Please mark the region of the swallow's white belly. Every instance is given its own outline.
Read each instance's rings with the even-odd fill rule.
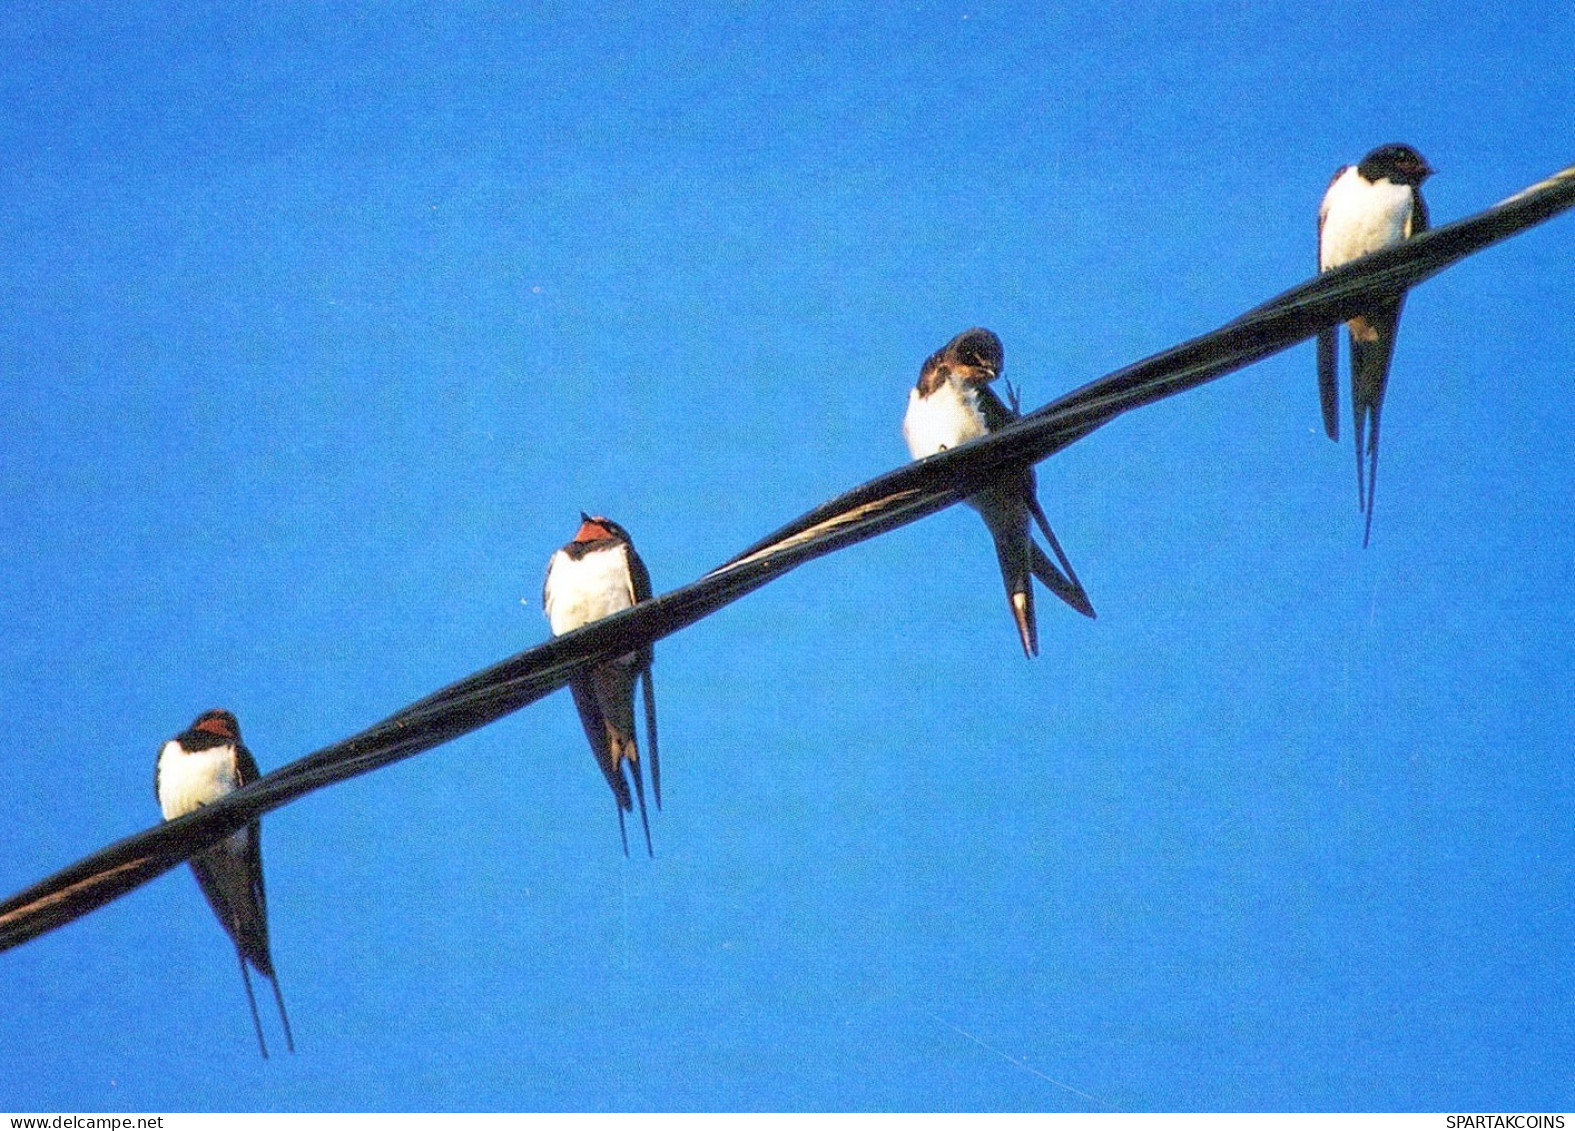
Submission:
[[[1382,180],[1374,184],[1366,182],[1353,166],[1335,180],[1327,192],[1320,242],[1320,270],[1328,270],[1402,241],[1409,236],[1412,223],[1413,189]]]
[[[545,590],[545,608],[553,635],[562,634],[632,606],[634,602],[626,553],[621,545],[613,549],[589,552],[576,561],[561,549],[554,556]]]
[[[951,379],[927,397],[921,396],[917,387],[910,391],[909,405],[903,424],[904,436],[913,459],[921,459],[985,435],[988,430],[977,406],[976,393],[971,389],[965,391],[957,381]]]
[[[224,745],[193,753],[186,753],[177,741],[172,740],[165,744],[160,756],[158,770],[158,798],[163,816],[167,820],[182,816],[219,799],[238,788],[235,752],[232,747]]]

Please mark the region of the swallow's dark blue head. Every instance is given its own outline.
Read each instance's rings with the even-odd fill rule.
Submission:
[[[1401,184],[1417,187],[1434,172],[1417,150],[1405,144],[1390,144],[1376,148],[1367,154],[1357,168],[1362,177],[1372,184],[1385,178],[1395,184]]]
[[[946,359],[952,366],[977,380],[989,381],[998,376],[1004,367],[1004,349],[998,336],[987,328],[976,327],[957,335],[943,351]]]
[[[965,382],[986,384],[998,377],[1004,365],[1004,352],[999,337],[988,329],[975,327],[957,335],[940,350],[929,357],[922,367],[917,387],[921,395],[928,396],[953,376]]]

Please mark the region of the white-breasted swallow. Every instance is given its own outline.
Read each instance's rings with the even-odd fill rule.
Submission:
[[[1319,270],[1327,271],[1426,231],[1430,219],[1419,187],[1433,171],[1415,148],[1393,143],[1371,150],[1360,163],[1339,168],[1330,182],[1319,211]],[[1360,510],[1365,514],[1364,548],[1370,541],[1381,413],[1398,323],[1405,299],[1404,292],[1381,299],[1347,323],[1351,354],[1351,392]],[[1328,327],[1317,336],[1318,377],[1326,434],[1338,441],[1338,349],[1336,327]]]
[[[1000,429],[1018,418],[1017,406],[1007,407],[988,386],[1001,373],[1005,355],[999,338],[986,328],[973,328],[958,335],[924,362],[917,385],[911,391],[902,429],[913,458],[922,459]],[[1037,501],[1034,469],[1029,466],[1006,476],[965,500],[982,516],[992,536],[1009,602],[1027,657],[1039,654],[1031,577],[1037,577],[1048,589],[1075,610],[1091,618],[1096,614]],[[1038,524],[1057,560],[1053,563],[1032,537],[1030,518]]]
[[[570,681],[570,688],[595,759],[615,797],[624,852],[629,853],[623,814],[633,809],[629,781],[638,800],[649,855],[654,855],[644,797],[633,705],[636,678],[642,678],[651,781],[657,808],[662,807],[653,676],[654,649],[648,647],[607,662]],[[555,637],[651,598],[650,575],[623,527],[604,517],[594,517],[581,513],[581,525],[573,540],[552,555],[543,588],[543,607]]]
[[[294,1053],[293,1037],[270,951],[265,892],[260,851],[260,821],[254,821],[191,858],[189,862],[202,891],[220,923],[234,943],[262,1056],[268,1056],[248,971],[248,963],[271,983],[289,1050]],[[256,762],[242,741],[236,716],[226,710],[209,710],[198,716],[191,727],[163,745],[156,764],[155,793],[165,820],[175,819],[219,799],[260,777]]]

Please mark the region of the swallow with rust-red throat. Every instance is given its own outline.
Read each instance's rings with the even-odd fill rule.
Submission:
[[[1393,143],[1370,151],[1359,164],[1341,167],[1330,182],[1319,211],[1319,269],[1326,272],[1428,230],[1430,218],[1419,187],[1434,171],[1413,147]],[[1351,356],[1351,392],[1360,510],[1365,514],[1364,547],[1368,545],[1371,532],[1380,420],[1398,323],[1405,299],[1403,292],[1382,298],[1347,323]],[[1318,378],[1326,434],[1338,441],[1338,343],[1336,327],[1328,327],[1318,335]]]
[[[988,329],[973,328],[958,335],[924,362],[917,384],[911,391],[902,431],[913,458],[922,459],[1002,428],[1019,418],[1016,408],[1005,405],[989,386],[1000,375],[1005,355],[999,338]],[[1031,577],[1036,577],[1071,608],[1092,619],[1096,613],[1037,501],[1035,474],[1031,466],[1011,472],[965,501],[981,515],[993,539],[1009,603],[1027,657],[1039,654]],[[1053,563],[1031,536],[1030,518],[1039,526],[1056,558]]]
[[[189,862],[202,891],[222,926],[234,943],[262,1057],[269,1056],[248,971],[248,963],[271,983],[289,1050],[294,1053],[293,1037],[270,951],[265,890],[260,851],[260,821],[254,821],[191,858]],[[165,820],[173,820],[219,799],[260,777],[257,764],[241,739],[236,717],[227,710],[209,710],[198,716],[190,728],[164,744],[156,764],[155,793]]]
[[[662,807],[653,676],[654,649],[648,647],[607,662],[571,680],[569,686],[595,759],[614,795],[625,855],[629,852],[624,817],[637,798],[649,855],[653,855],[635,727],[634,690],[637,678],[642,681],[651,782],[657,808]],[[543,589],[543,607],[555,637],[651,598],[651,577],[623,527],[604,517],[594,517],[581,513],[581,524],[573,540],[552,555]]]

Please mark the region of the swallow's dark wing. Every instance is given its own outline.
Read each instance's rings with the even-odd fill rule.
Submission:
[[[247,957],[258,969],[271,978],[274,974],[269,938],[265,886],[260,850],[260,821],[253,821],[247,827],[248,834],[245,855],[247,903],[242,919],[244,941],[242,945]],[[237,781],[242,788],[262,776],[253,756],[243,743],[236,742]]]
[[[1046,556],[1036,543],[1029,541],[1033,548],[1031,567],[1035,576],[1058,597],[1076,611],[1093,620],[1097,615],[1086,592],[1049,525],[1034,495],[1028,495],[1030,509],[1058,560],[1060,568]]]
[[[285,1029],[285,1046],[295,1053],[295,1033],[290,1030],[290,1014],[285,1008],[285,994],[279,987],[279,971],[274,964],[274,954],[268,940],[268,891],[263,883],[263,822],[255,821],[247,826],[246,869],[254,913],[250,916],[236,949],[266,976],[274,991],[274,1001],[279,1009],[279,1023]],[[235,742],[235,780],[247,787],[262,776],[256,760],[244,742]],[[252,983],[247,979],[245,996],[252,997]],[[257,1003],[252,1001],[252,1021],[257,1021]],[[246,975],[246,962],[241,962],[241,975]]]
[[[648,569],[632,544],[626,544],[626,552],[631,579],[633,600],[637,603],[652,598],[652,585]]]
[[[238,785],[242,787],[251,783],[261,776],[260,771],[249,749],[242,743],[237,741],[235,745],[237,777]]]
[[[646,725],[648,756],[656,805],[661,809],[661,794],[656,709],[653,677],[654,649],[648,648],[641,655],[641,664],[637,670],[643,673],[642,680]],[[652,585],[648,569],[632,545],[627,543],[626,550],[631,580],[633,598],[636,604],[652,597]]]
[[[260,822],[255,821],[190,859],[191,867],[214,913],[245,959],[266,976],[274,976],[268,940],[265,896],[260,855]],[[243,744],[235,745],[238,783],[244,785],[260,777],[257,765]]]
[[[643,672],[642,677],[646,725],[646,733],[650,768],[654,795],[657,808],[661,808],[661,792],[657,729],[657,716],[653,677],[653,667],[648,665]]]
[[[1422,234],[1430,229],[1430,219],[1427,206],[1419,188],[1413,188],[1412,193],[1413,205],[1407,237],[1412,237]]]
[[[649,571],[631,543],[625,543],[626,558],[631,582],[631,597],[634,604],[650,599],[653,594]],[[654,659],[654,649],[648,648],[641,653],[639,670],[648,671]]]
[[[1339,437],[1338,354],[1337,326],[1329,326],[1319,331],[1317,339],[1317,362],[1318,380],[1324,426],[1328,437],[1337,441]]]

